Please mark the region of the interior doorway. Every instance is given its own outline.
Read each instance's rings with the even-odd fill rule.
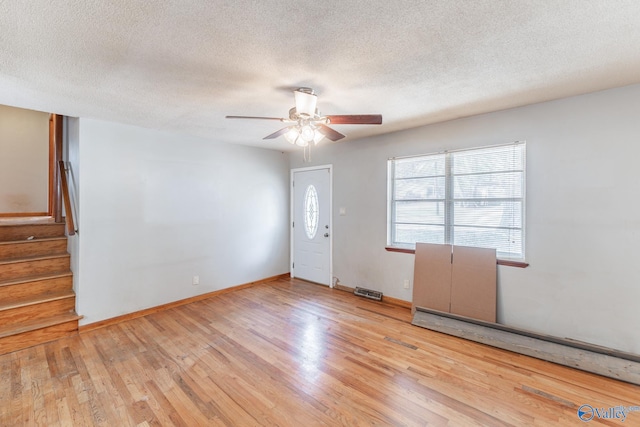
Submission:
[[[3,184],[0,189],[0,218],[51,217],[55,210],[56,198],[55,190],[57,181],[56,166],[56,143],[62,144],[62,117],[42,112],[0,105],[0,180]]]

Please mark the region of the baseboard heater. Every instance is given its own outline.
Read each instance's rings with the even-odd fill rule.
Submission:
[[[378,301],[381,301],[383,296],[382,292],[377,291],[359,287],[356,287],[354,291],[354,295],[360,296]]]
[[[425,308],[417,307],[412,321],[413,325],[525,355],[548,361],[630,383],[640,385],[640,355],[620,351],[583,342],[540,334],[500,324],[481,321]]]

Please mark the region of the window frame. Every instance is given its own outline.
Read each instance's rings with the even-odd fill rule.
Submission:
[[[387,242],[386,251],[409,253],[415,253],[415,244],[405,244],[394,242],[394,236],[396,213],[395,187],[397,179],[395,175],[396,160],[428,158],[443,155],[445,162],[444,170],[445,194],[445,199],[427,199],[442,202],[444,206],[443,238],[444,244],[455,244],[453,240],[454,216],[451,211],[454,204],[461,200],[454,198],[454,174],[451,167],[453,157],[458,153],[472,152],[478,150],[488,150],[495,148],[514,146],[522,146],[522,169],[517,171],[522,173],[522,179],[521,198],[508,198],[521,203],[520,221],[521,239],[521,249],[522,257],[510,257],[498,254],[498,264],[520,267],[525,267],[529,265],[526,261],[526,151],[526,141],[516,141],[506,144],[499,144],[469,148],[443,151],[431,153],[388,158],[387,163]],[[490,173],[500,173],[501,171],[491,171]],[[479,175],[473,173],[469,175]]]

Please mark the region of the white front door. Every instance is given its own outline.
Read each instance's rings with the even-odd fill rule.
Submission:
[[[312,168],[296,169],[292,170],[292,215],[293,219],[292,248],[292,265],[291,276],[326,285],[331,286],[331,183],[331,165]]]

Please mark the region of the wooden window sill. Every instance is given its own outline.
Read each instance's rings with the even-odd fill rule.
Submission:
[[[497,265],[509,266],[512,267],[525,268],[529,266],[529,264],[525,262],[509,260],[497,259]],[[384,250],[391,252],[397,252],[402,253],[415,254],[415,249],[403,248],[390,246],[386,246]]]

